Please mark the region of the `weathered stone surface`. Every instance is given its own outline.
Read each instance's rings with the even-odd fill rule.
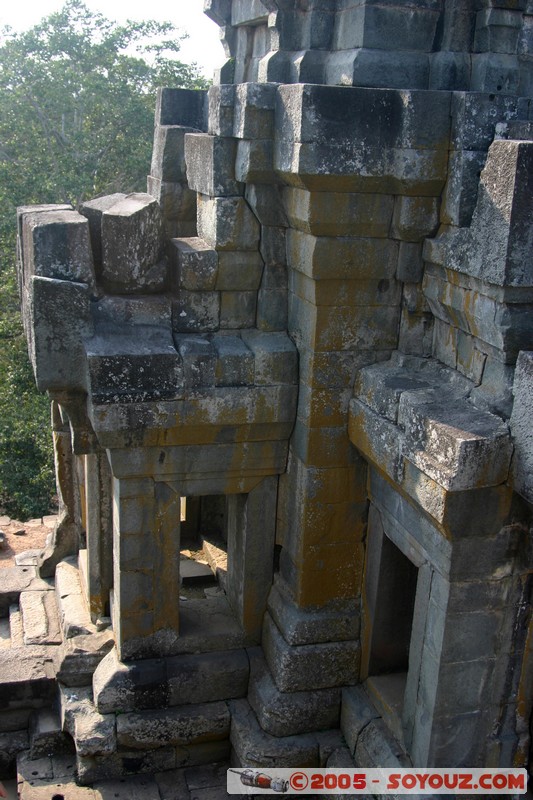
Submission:
[[[125,326],[121,333],[99,331],[97,335],[87,341],[85,347],[91,391],[94,401],[98,403],[116,402],[180,396],[183,378],[183,365],[174,345],[171,331],[166,328],[139,326]]]
[[[323,730],[336,727],[338,723],[340,704],[340,689],[325,689],[312,691],[282,692],[278,690],[264,661],[260,648],[250,651],[251,667],[249,701],[263,730],[272,735],[279,737],[305,733],[315,730]]]
[[[530,502],[533,498],[533,444],[531,424],[532,406],[533,356],[532,352],[521,352],[518,358],[513,389],[514,400],[513,409],[510,420],[510,427],[514,445],[514,452],[512,466],[513,485],[516,490]]]
[[[78,635],[68,639],[64,644],[59,655],[58,674],[58,679],[67,686],[72,687],[83,686],[92,681],[92,676],[97,666],[104,657],[113,647],[115,643],[113,632],[110,628],[85,635]]]
[[[199,130],[205,130],[205,119],[207,91],[178,88],[161,88],[157,90],[155,117],[156,125],[177,125],[189,127]]]
[[[261,225],[279,227],[288,227],[288,222],[281,195],[280,187],[273,185],[247,183],[245,191],[245,198]]]
[[[217,253],[205,242],[199,238],[193,238],[173,239],[171,243],[171,283],[172,287],[180,288],[191,291],[210,291],[215,288],[218,272],[218,260]]]
[[[273,763],[281,767],[292,767],[313,766],[318,762],[318,742],[312,734],[300,736],[275,737],[264,732],[259,725],[254,713],[246,700],[239,700],[230,702],[231,718],[231,741],[240,765],[246,764],[252,767],[262,768],[265,763]]]
[[[166,268],[160,263],[162,256],[162,221],[161,212],[157,201],[148,194],[136,193],[128,195],[102,213],[102,280],[111,290],[127,292],[136,291],[140,289],[163,288],[166,280]]]
[[[427,236],[434,234],[438,226],[438,212],[439,204],[437,198],[419,197],[396,197],[391,232],[392,237],[409,242],[419,242]]]
[[[89,311],[90,290],[86,284],[35,276],[32,281],[31,289],[32,295],[28,323],[32,330],[29,349],[37,386],[41,391],[69,389],[75,391],[83,391],[85,384],[82,337],[91,335],[93,327]]]
[[[338,601],[330,606],[306,611],[298,607],[291,596],[285,583],[278,574],[269,595],[268,608],[270,614],[283,634],[285,640],[291,645],[297,645],[332,641],[339,641],[355,639],[358,632],[357,601]],[[353,471],[338,469],[327,470],[313,469],[308,471],[317,476],[308,478],[314,494],[320,493],[321,478],[325,473],[332,472],[331,478],[323,478],[324,483],[337,482],[341,485]]]
[[[228,250],[257,250],[259,238],[259,226],[244,198],[230,197],[220,197],[212,198],[202,195],[198,195],[198,234],[212,247],[219,251]]]
[[[167,678],[169,689],[169,706],[186,704],[204,703],[244,696],[247,690],[249,671],[249,663],[245,650],[233,650],[193,655],[180,655],[167,660]]]
[[[299,86],[282,86],[278,92],[277,114],[283,135],[276,141],[275,166],[294,185],[346,191],[388,191],[392,193],[430,195],[440,193],[445,175],[445,161],[440,154],[447,145],[449,130],[449,110],[450,96],[445,93],[407,92],[338,87]]]
[[[360,236],[376,238],[387,238],[391,222],[394,204],[393,197],[388,195],[323,192],[308,192],[302,189],[288,188],[284,190],[285,205],[292,228],[317,236]]]
[[[233,136],[233,123],[235,92],[236,86],[233,84],[213,86],[208,90],[208,133],[217,136],[229,137]]]
[[[249,328],[255,324],[256,316],[256,312],[257,296],[256,292],[246,291],[222,291],[220,294],[220,328],[229,330]]]
[[[235,174],[238,181],[249,183],[255,183],[268,184],[278,182],[274,173],[274,151],[273,140],[261,138],[259,139],[242,139],[238,141],[235,165]]]
[[[240,139],[274,138],[274,112],[276,87],[270,84],[250,83],[244,83],[236,86],[233,135]]]
[[[90,615],[82,591],[76,557],[64,560],[57,565],[55,576],[55,589],[64,637],[68,639],[76,636],[95,632],[95,628],[91,621]]]
[[[243,252],[221,252],[218,256],[218,272],[216,282],[216,289],[222,291],[255,292],[259,287],[263,270],[263,261],[259,253],[254,251],[245,251]]]
[[[125,193],[115,193],[82,203],[80,207],[80,214],[87,218],[89,224],[90,238],[94,262],[97,273],[99,275],[102,259],[102,241],[101,237],[102,215],[107,209],[112,207],[116,203],[124,199]]]
[[[242,189],[235,180],[235,163],[237,144],[234,139],[196,133],[197,134],[188,133],[185,139],[185,157],[187,168],[187,181],[190,189],[202,194],[220,197],[225,196],[234,196],[242,194]]]
[[[24,267],[25,283],[34,275],[53,279],[88,284],[93,290],[95,282],[93,259],[89,235],[89,225],[85,217],[72,210],[55,210],[41,211],[29,212],[21,213],[22,240],[21,244]]]
[[[254,380],[255,366],[253,354],[238,336],[214,336],[213,343],[217,353],[217,358],[215,370],[215,384],[219,386],[241,386],[253,384]]]
[[[287,239],[287,259],[290,266],[314,279],[374,279],[389,278],[394,275],[398,254],[398,244],[393,241],[373,238],[344,237],[340,238],[328,237],[318,237],[308,234],[290,230]]]
[[[203,742],[227,738],[229,731],[230,715],[225,703],[211,703],[209,704],[183,706],[178,709],[170,708],[160,711],[147,711],[140,713],[127,713],[119,715],[117,719],[117,738],[120,746],[143,750],[163,747],[169,745],[199,744]]]
[[[430,51],[438,18],[438,10],[425,7],[382,6],[366,3],[361,5],[345,8],[337,14],[335,33],[333,42],[334,48],[339,50],[362,47],[373,49],[388,49],[386,45],[390,36],[394,37],[396,50],[415,50]]]
[[[23,641],[25,645],[37,645],[42,644],[47,645],[61,644],[62,640],[57,610],[53,591],[23,591],[20,596],[19,603],[21,615]]]
[[[255,383],[259,385],[270,384],[291,384],[296,382],[297,368],[297,352],[295,346],[285,333],[263,333],[253,330],[242,331],[242,339],[254,354],[255,360]]]
[[[265,617],[263,633],[263,648],[268,665],[278,688],[283,692],[337,687],[353,683],[357,681],[360,644],[356,641],[291,646],[287,644],[268,613]]]
[[[147,179],[147,193],[157,200],[166,223],[166,234],[176,235],[171,228],[171,222],[182,226],[188,223],[195,226],[196,216],[196,193],[189,189],[184,181],[171,182],[165,181],[150,175]]]
[[[165,182],[178,182],[186,180],[185,135],[195,133],[195,129],[177,125],[156,125],[154,135],[154,142],[150,174],[155,178]]]
[[[181,289],[178,294],[178,299],[173,302],[173,329],[178,333],[198,333],[217,330],[220,324],[221,306],[220,294],[215,291],[189,291],[185,289]]]

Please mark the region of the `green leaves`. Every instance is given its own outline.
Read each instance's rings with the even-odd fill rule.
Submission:
[[[117,191],[144,191],[151,158],[155,93],[157,86],[183,86],[189,88],[206,88],[206,83],[195,66],[183,64],[176,58],[183,37],[172,24],[148,20],[119,25],[88,9],[81,0],[67,0],[63,8],[27,31],[18,34],[6,29],[0,33],[0,387],[0,503],[11,515],[34,516],[47,512],[53,490],[53,463],[49,425],[49,402],[35,391],[19,317],[14,274],[15,248],[15,214],[17,205],[70,202],[75,205],[87,198]]]

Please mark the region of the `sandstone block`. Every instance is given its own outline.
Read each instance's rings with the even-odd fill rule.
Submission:
[[[233,121],[235,97],[235,84],[231,83],[211,87],[208,91],[208,133],[217,136],[229,137],[233,136]]]
[[[419,242],[424,238],[432,235],[436,232],[439,221],[439,202],[437,198],[425,197],[397,197],[395,203],[391,232],[391,237],[410,242]]]
[[[191,238],[173,239],[171,243],[171,253],[170,257],[171,267],[171,286],[175,289],[179,288],[191,291],[214,291],[218,273],[218,254],[206,242],[196,236]]]
[[[316,280],[321,278],[334,279],[377,279],[393,277],[396,269],[398,254],[398,244],[390,240],[353,237],[318,237],[290,229],[287,238],[287,260],[290,266]]]
[[[218,272],[215,289],[223,291],[240,291],[247,292],[256,291],[259,287],[263,270],[263,263],[260,253],[252,251],[219,252],[218,257]]]
[[[97,335],[86,341],[85,346],[92,397],[95,402],[117,402],[135,399],[142,400],[180,395],[183,373],[180,359],[173,345],[171,331],[165,328],[138,326],[134,329],[130,328],[122,334],[105,333]]]
[[[475,208],[479,184],[479,178],[486,161],[486,152],[462,150],[450,152],[450,158],[448,179],[446,184],[441,211],[441,221],[446,224],[450,224],[461,227],[469,226]]]
[[[116,203],[124,199],[125,193],[116,193],[82,203],[80,207],[80,213],[87,218],[89,225],[91,243],[93,256],[95,267],[98,274],[102,261],[102,248],[101,231],[102,215],[104,211],[111,207]]]
[[[407,283],[418,283],[422,280],[423,272],[422,247],[421,243],[415,243],[404,241],[400,242],[396,277],[400,281]]]
[[[150,174],[155,178],[165,182],[178,182],[186,180],[185,140],[186,134],[193,133],[195,129],[177,125],[156,125],[154,135],[154,141]]]
[[[272,735],[280,737],[307,733],[313,730],[324,730],[337,727],[340,708],[340,690],[336,688],[285,693],[278,690],[266,665],[260,649],[248,651],[251,661],[251,676],[249,701],[263,730]]]
[[[224,138],[202,133],[188,133],[185,139],[185,157],[187,168],[187,181],[190,189],[205,195],[220,197],[229,197],[242,194],[242,189],[235,179],[236,140],[229,138]]]
[[[515,451],[513,459],[512,472],[515,489],[530,502],[533,496],[533,437],[531,427],[533,364],[533,354],[529,352],[521,352],[518,358],[513,389],[514,401],[510,424],[515,447]]]
[[[522,15],[520,11],[500,8],[489,8],[477,11],[474,44],[475,52],[508,53],[513,54],[517,52],[518,39],[522,23]]]
[[[178,298],[173,303],[173,329],[179,333],[212,331],[218,329],[220,323],[221,307],[220,294],[215,291],[189,291],[185,289],[180,289]]]
[[[258,293],[257,300],[256,327],[262,331],[283,331],[287,329],[288,313],[288,298],[286,289],[275,289],[261,288]]]
[[[147,193],[155,198],[159,203],[163,217],[167,220],[171,220],[192,222],[196,220],[196,193],[190,190],[184,181],[178,182],[167,182],[150,175],[147,178]]]
[[[230,23],[231,17],[231,0],[205,0],[204,5],[204,13],[217,24],[222,27]]]
[[[88,222],[85,217],[75,211],[63,210],[50,210],[21,213],[22,239],[22,254],[26,284],[33,275],[51,279],[84,283],[94,290],[95,277]]]
[[[208,653],[174,656],[167,660],[167,677],[169,689],[169,706],[177,706],[188,704],[205,703],[244,696],[247,690],[249,674],[249,663],[244,649]]]
[[[217,355],[215,374],[215,384],[219,386],[243,386],[253,384],[255,367],[253,354],[238,336],[224,336],[220,335],[213,338],[213,342]]]
[[[337,15],[333,44],[334,50],[345,50],[361,47],[382,50],[386,49],[392,35],[397,50],[419,50],[428,52],[432,49],[436,26],[439,16],[437,9],[393,6],[389,5],[383,6],[366,3],[342,10]]]
[[[262,226],[288,227],[288,223],[280,189],[277,185],[247,183],[245,191],[245,197],[255,215]]]
[[[32,284],[31,333],[30,344],[30,356],[38,388],[42,391],[57,389],[82,389],[86,384],[83,357],[82,337],[91,336],[93,327],[89,309],[90,290],[86,284],[40,277],[34,277]]]
[[[319,644],[291,646],[287,644],[268,613],[266,613],[263,634],[263,648],[268,666],[278,689],[283,692],[290,692],[337,687],[356,683],[358,672],[359,642],[339,642]]]
[[[263,226],[261,228],[261,233],[259,250],[266,266],[284,265],[287,263],[286,244],[286,230],[282,227]]]
[[[200,386],[209,386],[214,384],[216,352],[211,342],[206,338],[200,336],[184,335],[176,334],[174,338],[175,344],[183,361],[184,377],[187,386],[192,388]]]
[[[364,194],[320,192],[311,193],[300,189],[288,188],[283,191],[288,216],[292,227],[298,230],[318,236],[359,236],[383,238],[388,237],[394,205],[393,196],[372,193]]]
[[[470,55],[463,52],[454,52],[445,50],[431,54],[430,61],[429,89],[440,90],[465,91],[469,89],[470,79]]]
[[[238,141],[235,166],[235,173],[237,180],[246,183],[252,183],[269,184],[278,182],[274,173],[274,148],[272,139],[241,139]]]
[[[496,123],[518,119],[527,119],[528,116],[525,99],[506,94],[488,93],[480,92],[457,92],[452,95],[451,110],[452,117],[451,140],[452,149],[456,150],[479,151],[487,151],[494,138]]]
[[[236,86],[233,135],[240,139],[266,139],[274,137],[274,112],[276,89],[275,85],[262,83],[243,83]]]
[[[231,18],[231,25],[234,26],[256,24],[267,21],[269,11],[265,4],[259,0],[236,0],[232,3]]]
[[[401,89],[427,89],[430,66],[428,54],[421,52],[375,50],[364,48],[342,50],[330,53],[325,66],[325,74],[326,80],[316,81],[316,83],[374,88],[378,86]],[[435,86],[434,88],[442,89],[453,88],[449,86]]]
[[[255,325],[257,298],[257,293],[254,291],[222,291],[220,294],[220,327],[224,329],[236,329],[249,328]]]
[[[285,333],[278,332],[264,333],[254,330],[242,331],[242,338],[249,349],[253,352],[255,359],[255,383],[259,385],[272,384],[296,383],[297,377],[297,351],[293,343]]]
[[[277,111],[282,134],[280,138],[288,141],[318,145],[333,144],[337,147],[347,146],[356,142],[359,146],[421,151],[426,150],[447,150],[449,137],[450,94],[446,92],[437,92],[329,86],[289,85],[278,88]]]
[[[217,250],[256,250],[259,242],[259,225],[245,200],[237,197],[212,198],[202,195],[198,195],[198,235]]]
[[[254,713],[245,699],[230,702],[231,718],[231,742],[240,765],[246,764],[260,769],[266,763],[275,763],[281,767],[294,767],[311,766],[318,763],[318,741],[312,734],[297,736],[278,737],[269,735],[260,726]]]
[[[131,292],[152,287],[162,288],[166,279],[166,269],[158,264],[162,257],[162,215],[157,201],[149,195],[140,193],[130,194],[103,212],[102,217],[102,279],[107,286],[117,291]]]
[[[222,702],[183,706],[176,708],[122,714],[117,717],[117,739],[120,746],[138,749],[154,749],[170,745],[174,746],[225,739],[229,732],[230,716],[226,704]]]
[[[205,129],[205,110],[207,92],[202,90],[195,90],[179,88],[161,88],[157,90],[155,118],[156,124],[163,126],[168,125],[179,125],[201,130]]]

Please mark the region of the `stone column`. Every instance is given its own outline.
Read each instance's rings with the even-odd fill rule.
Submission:
[[[120,660],[165,656],[175,652],[179,631],[179,558],[180,536],[180,496],[167,485],[149,478],[113,480],[113,541],[114,579],[112,616]]]
[[[228,600],[245,632],[256,641],[260,640],[262,623],[268,595],[272,582],[276,516],[277,487],[278,481],[277,476],[272,476],[265,479],[248,494],[233,495],[227,496],[228,562],[228,577],[227,586]]]
[[[85,455],[86,524],[87,544],[87,591],[89,607],[93,621],[109,614],[109,593],[113,584],[113,529],[111,489],[112,485],[112,477],[105,451]]]

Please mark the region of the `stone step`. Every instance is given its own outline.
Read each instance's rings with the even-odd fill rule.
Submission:
[[[76,558],[72,557],[59,562],[56,568],[55,579],[55,591],[61,627],[65,640],[82,635],[96,633],[96,626],[92,623],[82,587]]]
[[[29,755],[32,760],[46,757],[52,754],[73,754],[74,750],[73,742],[62,729],[60,716],[55,709],[44,708],[32,713],[29,723]]]
[[[113,779],[95,781],[92,786],[81,786],[76,783],[72,757],[51,757],[32,759],[27,752],[21,752],[17,759],[17,771],[18,795],[21,800],[49,800],[55,798],[66,800],[109,800],[113,798],[120,800],[170,800],[175,797],[181,800],[226,800],[228,796],[226,792],[226,778],[229,761],[220,761],[203,765],[168,770],[154,774],[136,775]],[[241,795],[233,795],[238,800]]]
[[[8,614],[9,606],[17,602],[22,591],[30,589],[33,590],[41,590],[45,591],[49,589],[51,584],[39,577],[36,566],[19,566],[9,567],[2,569],[2,578],[0,588],[0,617],[6,617]]]
[[[62,644],[62,639],[54,592],[50,591],[23,591],[20,596],[19,603],[24,645],[58,645]]]
[[[0,712],[4,720],[25,710],[33,710],[49,706],[56,698],[56,664],[59,648],[55,645],[27,645],[20,647],[13,647],[0,651]]]
[[[163,709],[163,713],[169,707],[183,708],[190,704],[201,705],[246,696],[249,678],[249,659],[244,648],[206,653],[192,653],[161,659],[146,659],[130,664],[119,661],[115,648],[103,659],[94,675],[93,684],[95,705],[102,714],[132,712],[139,708]]]
[[[11,647],[20,647],[24,646],[22,620],[20,609],[18,604],[12,604],[9,609],[9,620]]]

